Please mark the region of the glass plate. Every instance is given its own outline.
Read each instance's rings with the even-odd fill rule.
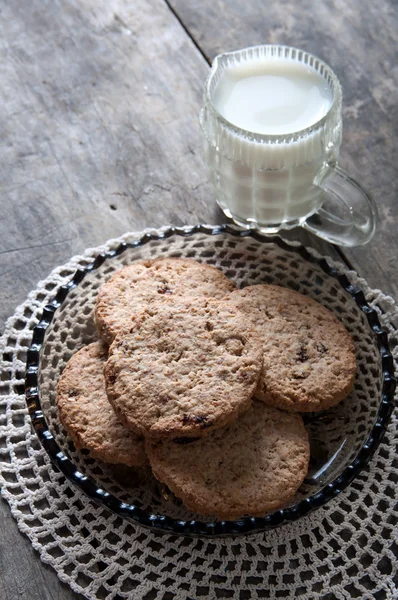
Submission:
[[[278,237],[266,237],[256,233],[225,225],[213,228],[199,225],[187,228],[173,228],[143,235],[140,239],[122,244],[105,254],[100,254],[86,269],[79,269],[68,284],[59,288],[54,299],[45,307],[41,321],[34,330],[32,345],[28,353],[26,383],[27,404],[35,430],[52,461],[68,478],[88,495],[124,518],[160,531],[191,535],[234,535],[266,530],[296,519],[323,505],[342,491],[367,464],[383,436],[393,408],[394,370],[386,333],[382,331],[376,311],[367,304],[364,294],[324,259],[319,259],[302,246],[289,244]],[[337,406],[327,411],[304,415],[311,445],[310,469],[304,482],[289,505],[280,510],[254,518],[248,517],[233,521],[223,521],[202,517],[187,510],[177,498],[148,472],[117,465],[109,465],[91,457],[88,451],[76,449],[59,420],[56,405],[56,391],[59,376],[70,357],[80,348],[96,339],[93,311],[98,289],[114,271],[139,259],[159,256],[187,257],[217,266],[239,286],[262,283],[278,284],[311,296],[335,313],[352,335],[357,347],[358,369],[353,392]]]

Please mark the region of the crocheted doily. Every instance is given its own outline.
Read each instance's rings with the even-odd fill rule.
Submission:
[[[43,561],[51,565],[61,580],[90,599],[159,599],[235,598],[239,600],[261,598],[383,599],[392,600],[398,597],[397,565],[398,561],[396,487],[398,480],[398,419],[395,411],[385,437],[371,462],[348,488],[322,508],[292,523],[271,531],[239,538],[189,538],[156,533],[127,522],[90,500],[55,470],[32,429],[25,402],[24,387],[26,352],[31,342],[32,329],[38,321],[44,306],[54,295],[58,287],[68,282],[77,268],[86,267],[98,253],[114,249],[123,241],[132,242],[143,234],[130,233],[99,248],[91,249],[58,268],[32,292],[7,323],[0,344],[3,353],[0,362],[0,486],[19,527],[29,538]],[[134,254],[134,258],[166,254],[188,256],[217,265],[239,282],[278,282],[315,296],[337,312],[356,340],[359,351],[359,375],[352,401],[333,416],[348,447],[322,481],[327,483],[341,466],[341,460],[352,460],[376,413],[380,382],[372,370],[377,350],[371,336],[359,338],[362,315],[346,310],[347,296],[315,266],[306,262],[292,250],[283,252],[271,243],[261,255],[260,244],[248,239],[231,241],[226,234],[211,240],[200,234],[191,237],[152,242]],[[90,320],[93,295],[103,277],[129,260],[129,251],[90,278],[77,295],[70,298],[62,316],[51,327],[45,365],[41,374],[43,390],[47,384],[48,407],[44,407],[49,425],[61,447],[78,466],[121,498],[132,499],[118,477],[108,471],[104,464],[76,451],[59,425],[54,407],[55,376],[78,346],[92,340],[93,330],[75,323],[81,313]],[[366,282],[340,264],[331,263],[365,292],[367,301],[378,313],[384,329],[389,333],[392,353],[398,358],[398,309],[393,300],[376,290],[371,290]],[[155,508],[178,518],[189,518],[180,503],[162,495],[155,487],[136,482],[134,490],[142,506]],[[325,445],[330,451],[337,439],[333,427],[326,430]],[[295,500],[309,495],[312,486],[308,483]],[[65,336],[61,322],[73,335]]]

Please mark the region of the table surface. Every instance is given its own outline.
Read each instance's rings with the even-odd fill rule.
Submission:
[[[220,52],[262,43],[279,43],[303,48],[327,61],[340,77],[344,92],[344,133],[340,164],[369,189],[377,202],[380,218],[377,234],[368,246],[344,252],[297,230],[288,234],[353,267],[373,286],[398,297],[396,170],[397,108],[397,14],[394,0],[352,0],[304,1],[172,0],[3,0],[0,5],[0,94],[2,98],[0,164],[1,213],[0,230],[0,328],[38,281],[71,256],[126,231],[169,224],[220,223],[225,219],[216,207],[202,158],[198,120],[203,84],[213,57]],[[81,598],[58,580],[52,569],[41,563],[26,537],[20,534],[4,501],[0,501],[0,597],[4,600],[68,600]]]

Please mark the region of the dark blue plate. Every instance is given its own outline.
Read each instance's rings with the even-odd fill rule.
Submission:
[[[324,505],[348,486],[367,464],[378,446],[384,434],[393,409],[395,384],[393,359],[388,347],[388,336],[382,329],[376,312],[367,303],[363,292],[352,285],[347,277],[328,264],[327,260],[316,258],[302,246],[292,247],[278,237],[267,237],[252,231],[239,229],[226,225],[211,228],[203,225],[182,229],[173,227],[159,233],[145,234],[138,240],[128,244],[123,243],[117,249],[106,254],[100,254],[86,269],[79,269],[68,284],[59,288],[53,300],[44,307],[42,318],[34,329],[31,347],[28,352],[26,375],[26,399],[33,426],[42,444],[55,466],[72,482],[94,500],[122,517],[140,525],[162,532],[195,536],[214,536],[237,535],[264,531],[298,519],[311,511]],[[213,236],[229,235],[233,238],[251,238],[257,242],[275,244],[283,250],[296,253],[308,263],[316,264],[352,297],[359,308],[365,315],[372,335],[376,337],[382,372],[381,391],[377,414],[369,433],[356,456],[349,464],[344,466],[338,476],[311,495],[293,505],[260,517],[248,517],[233,521],[222,521],[206,522],[198,520],[179,520],[160,514],[153,514],[136,505],[123,502],[97,485],[95,481],[82,473],[61,449],[53,437],[42,409],[39,387],[39,369],[47,329],[72,290],[81,284],[87,274],[94,272],[106,261],[121,255],[128,249],[139,248],[151,242],[176,236],[191,237],[198,233]],[[315,467],[310,477],[317,477]]]

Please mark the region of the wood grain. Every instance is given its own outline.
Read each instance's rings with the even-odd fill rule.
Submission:
[[[210,198],[210,189],[200,155],[200,138],[197,123],[202,84],[209,68],[166,5],[160,1],[63,1],[21,0],[2,4],[0,18],[1,139],[0,182],[2,216],[0,223],[0,327],[39,279],[45,277],[51,269],[87,247],[96,245],[127,230],[166,224],[216,220],[217,212]],[[59,582],[53,570],[42,564],[27,539],[20,535],[6,505],[3,501],[0,505],[2,528],[0,539],[0,598],[6,600],[76,600],[80,597]]]
[[[344,94],[344,133],[340,165],[370,190],[378,206],[380,220],[375,238],[368,246],[344,251],[344,255],[357,271],[366,278],[370,285],[398,297],[398,240],[397,229],[398,217],[397,184],[398,173],[397,160],[398,109],[396,100],[398,87],[398,13],[396,3],[391,0],[381,0],[376,3],[369,0],[347,2],[343,0],[320,1],[304,0],[297,2],[282,0],[242,2],[238,0],[170,0],[170,4],[183,25],[199,46],[209,62],[219,53],[258,44],[273,43],[299,47],[319,56],[331,65],[341,81]]]
[[[41,0],[24,0],[3,5],[0,24],[2,79],[1,91],[2,101],[1,135],[4,145],[1,153],[0,182],[2,213],[0,243],[0,300],[3,319],[21,301],[32,286],[52,268],[85,249],[129,230],[172,223],[179,225],[189,222],[214,221],[217,213],[200,155],[200,139],[197,121],[203,81],[207,73],[207,65],[166,5],[157,0],[129,2],[120,0],[47,2],[45,11]]]
[[[61,3],[45,2],[45,11],[41,0],[4,3],[0,20],[1,86],[2,111],[0,129],[3,144],[0,150],[0,188],[3,217],[0,222],[0,327],[39,279],[71,256],[125,232],[151,226],[190,224],[200,222],[221,222],[226,219],[216,207],[202,157],[198,116],[201,104],[203,83],[209,66],[166,4],[160,0],[111,1],[69,0]],[[313,238],[312,244],[327,252],[329,247]]]
[[[5,600],[82,600],[84,596],[72,592],[69,586],[60,582],[52,568],[40,562],[38,555],[34,550],[30,542],[26,537],[21,535],[7,505],[4,501],[0,501],[1,540],[0,545],[0,599]]]
[[[341,2],[263,3],[173,1],[173,11],[161,0],[5,0],[0,3],[0,94],[2,109],[0,116],[0,205],[0,331],[5,321],[39,279],[73,255],[129,230],[172,223],[219,222],[225,220],[216,207],[201,155],[198,117],[208,65],[203,55],[214,56],[217,52],[266,40],[292,42],[327,57],[342,78],[346,93],[346,136],[342,162],[362,179],[381,200],[383,219],[379,235],[369,249],[349,253],[359,270],[384,289],[396,291],[395,241],[392,237],[397,210],[391,200],[394,165],[388,158],[393,149],[392,130],[393,88],[397,71],[389,73],[392,51],[386,47],[395,38],[388,5],[384,0],[375,7],[357,0],[348,7]],[[0,506],[2,529],[0,540],[0,598],[7,600],[76,600],[80,597],[58,581],[54,572],[40,562],[27,539],[20,535],[4,501]],[[335,249],[313,238],[301,237],[322,251],[338,257]],[[378,261],[382,267],[377,277],[375,266]],[[381,42],[375,31],[384,32]]]

